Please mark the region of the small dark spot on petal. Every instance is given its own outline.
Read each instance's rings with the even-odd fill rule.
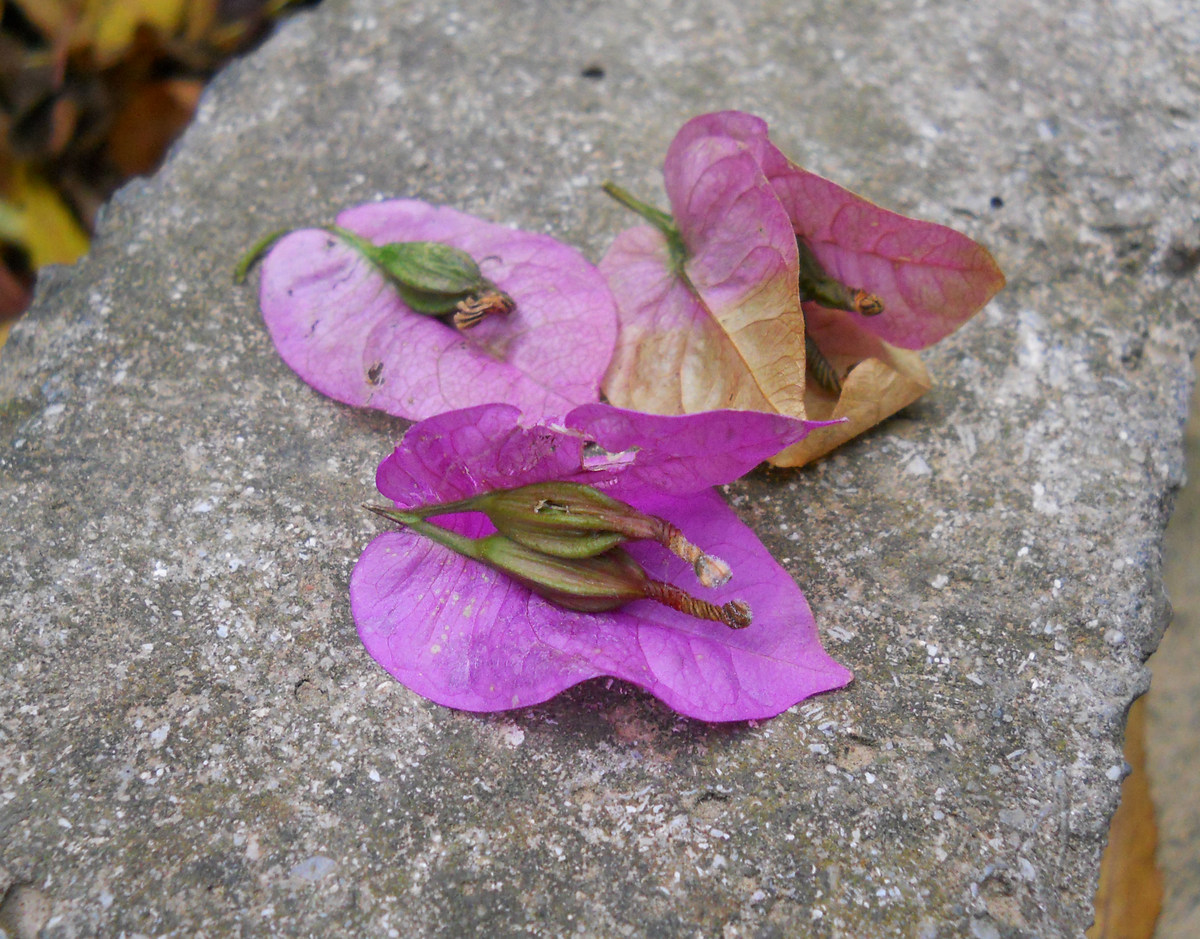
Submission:
[[[992,209],[999,209],[1004,206],[1004,202],[1001,196],[995,194],[990,200],[990,205]]]
[[[373,386],[377,386],[382,383],[382,375],[384,366],[381,361],[373,364],[369,367],[366,373],[366,381]]]
[[[584,68],[580,73],[582,77],[593,80],[602,80],[605,76],[605,70],[599,64],[591,64]]]

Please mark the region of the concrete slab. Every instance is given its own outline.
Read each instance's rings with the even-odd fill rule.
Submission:
[[[1039,4],[680,2],[562,3],[328,0],[218,79],[166,168],[116,197],[86,261],[48,277],[0,357],[0,640],[9,657],[0,691],[0,877],[6,929],[17,935],[365,935],[1078,936],[1088,924],[1101,848],[1119,788],[1123,718],[1168,619],[1160,568],[1162,533],[1182,471],[1180,440],[1196,343],[1198,23],[1175,3]],[[1011,279],[997,303],[928,358],[942,384],[916,406],[809,471],[756,473],[728,495],[807,591],[832,653],[857,671],[856,683],[762,724],[714,728],[681,720],[635,689],[596,681],[531,710],[483,718],[438,708],[395,685],[360,649],[346,605],[347,574],[376,527],[358,508],[400,425],[338,406],[301,385],[271,351],[251,290],[229,286],[234,260],[264,230],[331,219],[338,208],[383,196],[413,195],[574,241],[596,258],[629,218],[597,190],[605,177],[652,197],[667,141],[687,116],[730,105],[764,114],[785,152],[890,207],[959,226],[991,247]]]

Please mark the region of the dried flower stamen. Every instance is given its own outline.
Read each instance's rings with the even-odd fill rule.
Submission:
[[[462,332],[477,325],[486,317],[492,315],[507,315],[515,309],[516,304],[508,294],[493,288],[475,296],[471,296],[458,301],[452,320],[455,327]]]
[[[674,585],[654,580],[647,580],[645,586],[647,598],[694,617],[721,622],[733,629],[742,629],[752,624],[752,614],[749,604],[741,600],[730,601],[720,606],[704,600],[693,597]]]

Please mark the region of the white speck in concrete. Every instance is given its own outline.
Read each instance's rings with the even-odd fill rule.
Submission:
[[[289,871],[289,875],[304,881],[316,882],[331,874],[338,864],[332,859],[322,855],[314,855],[295,864]]]
[[[989,920],[978,918],[971,921],[971,934],[974,939],[1000,939],[1000,933],[996,925]]]
[[[1034,483],[1032,488],[1033,498],[1032,502],[1034,510],[1042,514],[1049,515],[1057,515],[1061,511],[1057,501],[1047,495],[1045,487],[1041,482]]]

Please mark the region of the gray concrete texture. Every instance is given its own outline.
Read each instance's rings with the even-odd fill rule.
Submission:
[[[1123,719],[1168,619],[1160,569],[1162,534],[1182,472],[1181,437],[1196,343],[1200,22],[1177,3],[725,2],[560,3],[327,0],[218,78],[164,170],[118,194],[85,261],[47,276],[0,359],[0,642],[8,657],[0,693],[0,875],[10,932],[47,936],[410,935],[1078,937],[1088,925],[1099,862],[1122,773]],[[228,283],[237,256],[267,229],[330,220],[339,208],[388,195],[416,196],[576,242],[595,260],[630,217],[597,190],[608,176],[653,199],[665,146],[691,114],[731,106],[763,114],[793,158],[893,208],[960,227],[992,248],[1011,284],[983,314],[927,357],[940,385],[919,403],[811,469],[754,473],[727,494],[808,593],[829,650],[857,672],[855,683],[760,724],[708,726],[680,719],[634,688],[596,680],[533,709],[482,717],[432,706],[391,681],[359,647],[348,611],[347,575],[377,526],[356,506],[373,492],[373,470],[403,427],[318,397],[280,363],[258,318],[255,291]]]

